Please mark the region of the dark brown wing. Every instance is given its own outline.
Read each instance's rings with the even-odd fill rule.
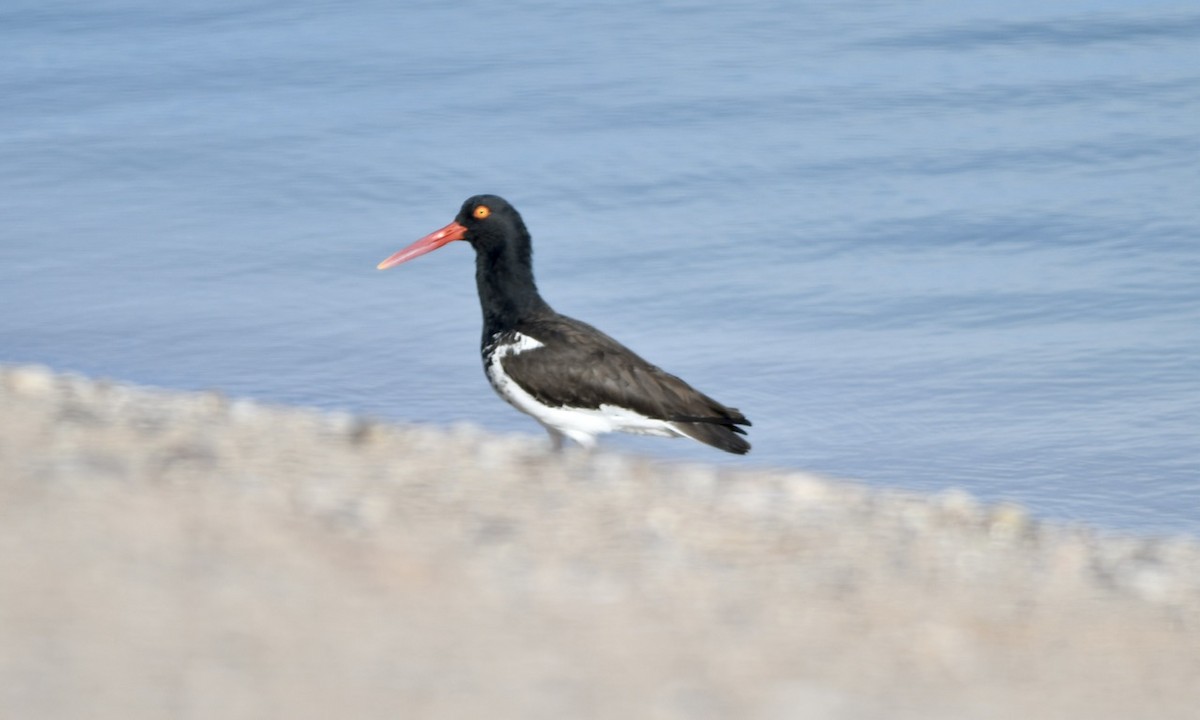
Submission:
[[[671,422],[682,432],[700,441],[731,452],[746,453],[750,445],[740,437],[745,432],[739,426],[752,424],[738,410],[726,406],[693,388],[681,379],[658,368],[602,332],[585,323],[558,315],[554,318],[523,323],[515,330],[543,343],[542,347],[505,357],[502,361],[506,374],[542,403],[557,407],[598,408],[602,405],[614,405],[630,409],[644,416]]]

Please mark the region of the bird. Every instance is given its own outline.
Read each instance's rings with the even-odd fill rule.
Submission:
[[[594,326],[555,312],[539,293],[533,273],[531,235],[518,211],[502,197],[484,194],[467,198],[453,222],[419,239],[380,262],[376,269],[386,270],[459,240],[469,243],[476,253],[476,280],[483,320],[481,351],[485,374],[493,389],[514,408],[533,417],[548,431],[554,448],[563,449],[566,438],[588,449],[595,448],[598,435],[615,432],[671,437],[687,437],[730,453],[745,454],[751,449],[743,428],[752,424],[739,410],[722,404],[647,361]]]

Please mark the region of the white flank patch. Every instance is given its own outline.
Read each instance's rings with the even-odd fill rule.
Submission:
[[[544,426],[556,439],[565,436],[586,447],[594,447],[597,435],[614,432],[620,432],[671,437],[687,437],[666,421],[650,418],[622,407],[606,405],[593,409],[548,406],[539,401],[508,376],[503,369],[502,360],[509,355],[513,355],[543,347],[543,343],[533,338],[517,333],[514,342],[496,347],[485,369],[487,377],[499,395],[517,409],[531,416]]]

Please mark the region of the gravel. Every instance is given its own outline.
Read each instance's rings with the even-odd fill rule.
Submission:
[[[167,392],[61,374],[39,367],[0,367],[0,717],[7,718],[808,718],[1196,718],[1200,704],[1200,544],[1196,539],[1131,536],[1038,521],[1017,505],[983,505],[961,489],[927,497],[784,471],[740,470],[667,463],[602,451],[552,453],[542,436],[493,436],[471,427],[398,426],[351,415],[266,405],[213,393]]]

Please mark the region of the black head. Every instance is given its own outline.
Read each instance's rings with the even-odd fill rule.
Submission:
[[[538,293],[533,277],[531,239],[520,216],[506,200],[494,195],[476,195],[466,201],[454,221],[397,252],[379,264],[378,269],[390,268],[458,240],[468,241],[476,251],[476,278],[484,319],[485,336],[490,337],[502,329],[515,327],[518,322],[533,315],[553,312]]]
[[[469,242],[477,251],[484,250],[496,251],[501,247],[520,240],[528,241],[528,232],[519,213],[504,199],[495,195],[484,194],[473,196],[465,201],[455,221],[466,229],[463,239]]]
[[[506,200],[494,195],[476,195],[465,202],[454,222],[420,239],[389,257],[378,265],[378,269],[387,269],[434,250],[456,240],[467,240],[481,256],[495,257],[505,250],[514,253],[513,257],[528,263],[530,242],[528,232],[519,214]]]

